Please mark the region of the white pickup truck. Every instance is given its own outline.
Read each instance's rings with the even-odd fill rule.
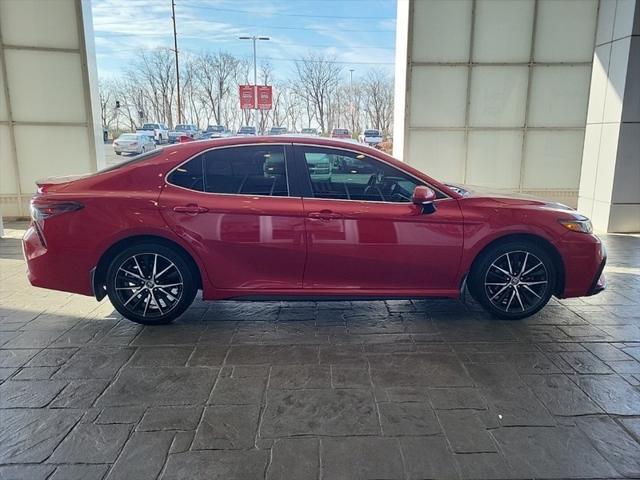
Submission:
[[[364,143],[370,146],[374,146],[378,144],[383,142],[383,138],[381,133],[379,130],[371,129],[367,129],[359,136],[360,142]]]
[[[156,144],[160,144],[164,142],[168,141],[168,136],[169,130],[166,124],[158,123],[145,123],[141,128],[137,129],[136,133],[145,135],[152,136]]]

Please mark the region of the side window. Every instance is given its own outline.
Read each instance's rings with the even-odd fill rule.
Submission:
[[[366,201],[401,202],[410,202],[415,186],[422,184],[418,180],[391,166],[367,156],[353,152],[320,148],[305,148],[303,150],[314,197],[321,198]]]
[[[180,166],[171,173],[167,179],[169,183],[174,185],[192,190],[200,191],[204,191],[203,164],[202,155],[199,156]]]
[[[278,145],[257,145],[239,147],[223,148],[212,150],[204,154],[205,191],[213,193],[236,194],[268,196],[288,196],[288,188],[285,159],[284,146]]]

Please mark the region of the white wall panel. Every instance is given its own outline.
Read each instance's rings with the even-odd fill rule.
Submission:
[[[525,167],[523,184],[526,188],[541,189],[578,189],[580,180],[580,172],[584,131],[546,131],[529,131],[527,134],[524,163]]]
[[[539,0],[534,50],[534,60],[540,62],[588,62],[592,60],[596,25],[597,10],[598,4],[597,0]]]
[[[587,123],[598,123],[602,122],[604,113],[606,94],[609,82],[608,73],[611,49],[611,44],[607,44],[596,47],[594,55],[592,68],[588,106]]]
[[[8,80],[11,96],[13,121],[63,122],[86,122],[82,69],[79,54],[59,52],[20,50],[6,50],[5,55],[8,74]]]
[[[412,132],[409,143],[409,155],[412,160],[412,165],[429,175],[441,181],[460,182],[464,181],[465,145],[465,133],[460,131],[417,131]]]
[[[591,69],[587,66],[536,66],[533,70],[528,123],[529,126],[578,127],[584,127],[586,118],[590,75]]]
[[[411,84],[413,89],[410,106],[410,127],[425,127],[429,126],[444,127],[457,127],[464,126],[466,109],[467,67],[431,66],[413,66]]]
[[[631,43],[631,38],[630,37],[611,43],[611,55],[608,72],[608,79],[603,119],[604,122],[620,122],[622,115],[623,104],[627,75],[627,68],[629,61],[629,55]]]
[[[4,125],[0,125],[0,193],[15,194],[17,193],[16,175],[13,154],[11,150],[10,134],[9,127]]]
[[[616,14],[616,7],[619,0],[600,0],[597,23],[596,40],[595,39],[596,45],[601,45],[612,40],[613,36],[614,23]]]
[[[528,66],[477,66],[472,69],[471,82],[470,125],[474,127],[520,127],[524,126],[528,78]]]
[[[8,120],[8,113],[5,98],[4,81],[4,77],[2,69],[2,65],[0,63],[0,121],[4,121]]]
[[[0,2],[0,25],[3,36],[3,42],[8,45],[15,45],[35,47],[50,47],[75,49],[79,48],[75,6],[74,0],[11,0]]]
[[[453,62],[468,61],[469,55],[472,3],[470,0],[431,0],[427,1],[415,1],[413,11],[413,30],[412,47],[413,55],[412,62],[442,61]]]
[[[470,131],[469,136],[469,146],[467,170],[467,183],[471,185],[479,185],[491,187],[511,189],[517,188],[519,184],[522,146],[522,131]]]
[[[89,142],[85,127],[55,126],[15,126],[16,146],[21,169],[21,187],[23,192],[31,192],[35,190],[34,182],[44,177],[88,173],[95,170],[95,166],[92,166],[89,154]]]
[[[534,8],[534,0],[483,0],[476,3],[473,54],[473,61],[478,62],[527,62],[530,56]]]
[[[601,133],[602,133],[602,126],[599,122],[593,124],[587,124],[585,132],[585,136],[581,166],[581,170],[579,188],[580,192],[590,192],[592,198],[596,183],[596,174]]]

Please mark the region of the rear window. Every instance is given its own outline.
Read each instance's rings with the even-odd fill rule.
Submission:
[[[112,166],[100,170],[96,173],[103,173],[107,172],[114,171],[125,166],[140,162],[158,156],[163,150],[163,148],[157,148],[152,151],[135,156],[127,160]]]
[[[120,140],[137,140],[138,138],[138,136],[134,134],[123,134],[117,139]]]
[[[344,129],[335,129],[333,130],[334,134],[347,134],[349,133],[348,130]]]
[[[151,130],[159,128],[158,124],[144,124],[141,129],[144,130]]]
[[[367,136],[380,136],[380,132],[377,130],[365,130],[364,135]]]

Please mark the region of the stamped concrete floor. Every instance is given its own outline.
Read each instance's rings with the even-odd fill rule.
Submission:
[[[43,479],[296,479],[612,478],[640,477],[640,237],[608,236],[610,289],[596,297],[553,302],[539,314],[525,321],[507,322],[489,319],[475,306],[452,301],[416,301],[301,303],[196,303],[178,322],[166,327],[141,327],[121,318],[106,301],[32,288],[26,282],[19,241],[24,224],[11,224],[0,249],[0,478]]]

